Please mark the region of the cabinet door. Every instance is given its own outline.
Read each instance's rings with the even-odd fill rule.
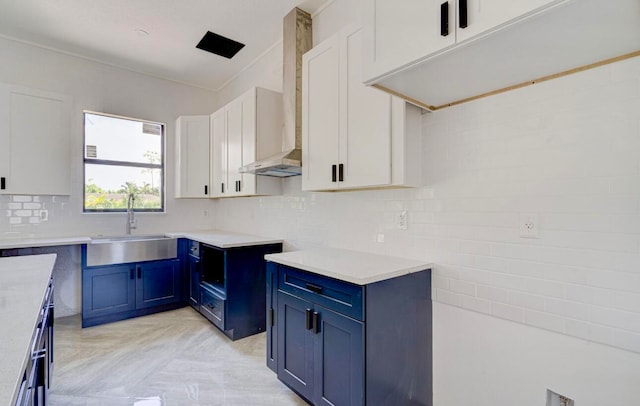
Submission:
[[[253,88],[252,90],[244,94],[241,99],[242,116],[241,123],[241,144],[240,167],[255,162],[256,158],[257,126],[256,117],[257,101],[256,88]],[[256,176],[251,174],[239,173],[239,194],[245,196],[255,195],[256,191]]]
[[[315,327],[314,350],[314,405],[364,405],[364,354],[363,323],[316,305],[315,310],[319,315],[319,326]]]
[[[200,291],[201,273],[200,271],[201,263],[199,258],[189,255],[188,258],[188,292],[189,296],[188,301],[191,306],[197,309],[199,308]]]
[[[174,260],[156,261],[137,264],[136,269],[137,276],[136,291],[136,309],[142,309],[180,301],[180,272],[179,259]]]
[[[302,84],[303,88],[302,115],[302,163],[302,190],[328,190],[337,188],[337,179],[333,179],[333,173],[337,173],[339,140],[340,94],[340,35],[335,35],[303,55],[303,73]]]
[[[492,0],[488,1],[484,0],[467,0],[467,27],[463,29],[460,25],[460,18],[456,18],[457,40],[458,43],[469,39],[480,34],[509,24],[521,19],[525,18],[552,5],[564,2],[565,0]],[[458,2],[458,16],[464,15],[463,9],[464,2]]]
[[[314,307],[311,303],[279,291],[278,296],[278,322],[277,326],[278,332],[278,359],[277,372],[278,378],[292,388],[302,396],[308,399],[313,399],[314,367],[313,340],[314,336],[307,327],[307,317]]]
[[[123,265],[91,268],[82,270],[82,318],[87,318],[117,313],[135,309],[136,284],[135,265],[132,264]]]
[[[343,182],[339,182],[339,187],[352,188],[389,185],[391,181],[391,96],[377,89],[365,86],[362,82],[362,28],[345,32],[341,42],[342,47],[341,62],[343,91],[341,93],[341,123],[340,154],[339,163],[342,164]]]
[[[210,143],[209,116],[183,116],[176,119],[176,198],[204,198],[209,197],[210,157]]]
[[[243,111],[243,101],[240,97],[227,105],[226,109],[227,135],[227,169],[229,188],[224,194],[228,196],[236,196],[241,194],[239,188],[241,185],[242,177],[238,170],[242,165],[242,151]]]
[[[3,158],[4,163],[0,165],[0,178],[4,178],[4,188],[0,189],[0,193],[13,194],[69,195],[71,191],[70,170],[70,115],[71,97],[14,86],[3,87],[9,92],[2,95],[0,119],[0,132],[8,134],[8,140],[4,139],[2,148],[9,151],[8,159]]]
[[[211,147],[210,153],[211,181],[211,197],[217,197],[224,196],[227,191],[228,187],[227,160],[226,116],[225,109],[223,108],[210,115]]]
[[[267,366],[272,370],[277,373],[277,313],[277,291],[278,265],[272,262],[267,262],[266,267],[266,322],[267,344]]]
[[[386,0],[364,0],[364,8],[366,59],[364,80],[368,81],[429,55],[436,53],[455,44],[455,0],[403,0],[400,7],[397,2]],[[441,35],[441,4],[445,4],[448,11],[449,34],[445,36]]]

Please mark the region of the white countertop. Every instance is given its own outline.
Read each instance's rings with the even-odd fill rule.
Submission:
[[[305,250],[266,255],[265,259],[273,262],[360,285],[364,285],[431,268],[431,263],[402,258],[331,248],[318,248]]]
[[[222,248],[227,248],[278,243],[282,243],[283,239],[278,239],[219,230],[206,230],[202,231],[190,231],[178,232],[156,233],[174,238],[186,238]],[[54,246],[84,244],[88,244],[92,241],[90,236],[54,237],[30,238],[4,238],[0,239],[0,249],[9,249]],[[95,234],[101,238],[110,236],[103,236]]]
[[[237,233],[219,230],[211,230],[209,231],[179,232],[175,233],[165,233],[166,236],[178,238],[186,238],[210,245],[220,248],[230,248],[248,246],[282,243],[283,239],[277,239],[259,236]]]
[[[56,258],[55,254],[38,255],[0,258],[0,390],[0,405],[13,405],[20,380],[28,358],[30,354],[30,344]]]
[[[55,237],[33,238],[6,238],[0,239],[0,249],[30,248],[33,247],[56,246],[67,245],[86,244],[91,242],[91,238],[87,236],[74,236],[70,237]]]

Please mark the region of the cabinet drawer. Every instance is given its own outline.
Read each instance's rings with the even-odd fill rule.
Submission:
[[[225,308],[226,300],[223,299],[214,292],[202,287],[201,290],[200,312],[216,326],[223,330],[225,329],[224,321],[225,319]]]
[[[330,309],[358,320],[364,320],[363,308],[364,292],[364,287],[331,278],[302,271],[282,265],[280,267],[278,281],[278,289],[318,304]]]

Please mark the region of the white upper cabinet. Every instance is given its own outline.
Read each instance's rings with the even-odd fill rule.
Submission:
[[[9,85],[0,85],[0,194],[51,195],[71,195],[71,173],[70,166],[71,158],[70,141],[71,137],[70,124],[72,101],[70,96]]]
[[[398,2],[379,0],[364,0],[365,44],[364,82],[427,108],[436,109],[477,97],[508,89],[605,61],[637,55],[640,50],[640,2],[636,0],[617,0],[613,2],[602,0],[409,0]]]
[[[420,110],[400,100],[378,90],[364,86],[361,79],[362,65],[361,47],[362,41],[362,30],[358,28],[347,28],[313,48],[303,56],[303,101],[302,105],[303,135],[303,167],[302,190],[330,190],[396,186],[419,186],[421,176],[420,155]]]
[[[176,198],[210,198],[210,151],[210,131],[209,126],[210,116],[181,116],[176,121]]]
[[[212,197],[228,197],[281,194],[281,179],[242,173],[238,172],[240,167],[280,152],[282,147],[282,97],[281,93],[261,88],[254,87],[213,114],[210,119],[211,137],[211,165]]]

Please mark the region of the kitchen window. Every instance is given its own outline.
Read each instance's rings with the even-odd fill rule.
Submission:
[[[123,212],[127,210],[127,203],[129,195],[133,194],[134,199],[133,209],[138,212],[164,212],[164,143],[165,125],[161,123],[100,113],[84,111],[84,212]]]

